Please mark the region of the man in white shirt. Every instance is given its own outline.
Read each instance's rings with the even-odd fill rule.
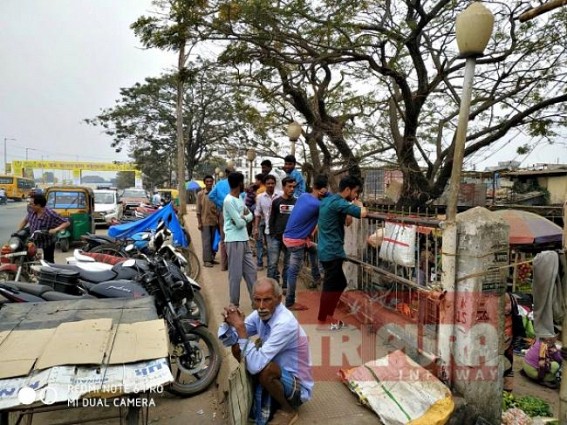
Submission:
[[[161,196],[158,191],[154,191],[154,193],[152,197],[152,205],[156,206],[160,206],[161,204]]]
[[[275,188],[275,192],[280,195],[283,191],[282,183],[282,179],[286,177],[287,175],[285,171],[272,167],[271,161],[266,159],[266,160],[262,161],[261,164],[262,173],[266,176],[267,175],[271,175],[275,177],[276,181]]]
[[[269,233],[269,221],[271,210],[273,200],[280,196],[275,191],[276,177],[269,173],[265,178],[265,191],[258,196],[256,200],[256,207],[254,213],[255,218],[254,225],[252,232],[253,239],[259,240],[264,239]],[[268,270],[270,267],[270,257],[268,254]]]

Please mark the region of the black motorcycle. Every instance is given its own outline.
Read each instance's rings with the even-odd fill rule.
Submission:
[[[104,254],[118,257],[131,258],[140,258],[144,255],[152,255],[148,240],[151,236],[152,231],[146,231],[134,235],[133,237],[124,239],[118,239],[107,235],[87,234],[81,237],[83,244],[81,251],[99,254]],[[200,261],[196,254],[190,249],[184,249],[167,245],[170,251],[163,254],[171,261],[177,264],[192,279],[197,280],[200,274]],[[166,228],[164,228],[164,238],[170,237],[171,232]],[[187,235],[188,240],[190,240],[189,236]]]
[[[170,392],[182,396],[194,395],[203,391],[213,382],[219,370],[222,358],[215,336],[199,320],[185,319],[187,299],[191,297],[192,288],[189,281],[179,268],[157,255],[152,258],[146,258],[147,270],[138,281],[118,280],[96,284],[86,283],[63,286],[68,290],[72,289],[80,291],[80,296],[56,291],[50,286],[39,284],[26,284],[14,282],[0,282],[0,294],[10,302],[22,302],[47,301],[88,297],[106,298],[115,297],[119,294],[123,297],[132,297],[153,296],[158,314],[167,321],[170,344],[170,363],[175,381],[167,388]],[[59,283],[65,279],[59,279]]]
[[[40,284],[48,285],[58,291],[80,296],[85,292],[81,287],[87,289],[89,293],[100,298],[114,298],[127,296],[132,290],[131,286],[132,282],[124,283],[123,281],[136,281],[149,271],[148,256],[141,254],[139,256],[146,259],[130,259],[114,265],[110,270],[103,270],[91,271],[76,265],[52,264],[42,262],[43,266],[38,271],[36,279]],[[202,294],[200,285],[190,277],[184,276],[190,283],[191,290],[186,303],[188,318],[196,319],[203,323],[208,323],[208,315],[205,301]],[[173,268],[177,268],[181,272],[185,259],[170,246],[157,242],[159,246],[156,255],[166,261]],[[91,292],[95,289],[95,285],[100,285],[97,292]],[[121,285],[118,291],[117,281]],[[133,249],[127,246],[126,251]],[[156,239],[161,238],[158,233]],[[80,281],[81,285],[77,286]]]

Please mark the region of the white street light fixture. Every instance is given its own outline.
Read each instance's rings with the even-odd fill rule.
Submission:
[[[291,143],[291,154],[295,156],[295,145],[302,133],[302,127],[298,122],[294,121],[288,125],[287,132],[288,137]]]

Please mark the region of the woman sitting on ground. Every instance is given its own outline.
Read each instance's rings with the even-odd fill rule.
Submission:
[[[555,338],[548,339],[537,339],[530,349],[526,352],[522,369],[521,374],[529,378],[542,385],[552,388],[558,388],[557,372],[559,371],[562,361],[561,355],[555,344]]]

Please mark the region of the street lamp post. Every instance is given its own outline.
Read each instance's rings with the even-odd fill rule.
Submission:
[[[287,132],[287,134],[291,143],[291,155],[295,155],[295,147],[296,143],[300,136],[302,132],[302,128],[300,124],[298,122],[294,121],[288,125]]]
[[[456,17],[456,36],[460,57],[466,58],[463,86],[453,158],[452,171],[449,184],[449,191],[447,201],[446,220],[442,243],[443,247],[442,265],[443,275],[442,285],[447,294],[445,300],[445,320],[439,331],[439,350],[442,361],[442,377],[450,386],[453,381],[452,343],[454,336],[455,321],[456,283],[457,229],[456,220],[458,197],[461,178],[472,91],[474,72],[477,58],[482,56],[493,31],[494,18],[491,12],[479,2],[474,2]]]
[[[7,142],[8,140],[13,141],[17,140],[14,138],[6,138],[5,136],[4,141],[4,173],[7,174]]]
[[[26,153],[25,158],[27,162],[28,159],[28,151],[38,151],[38,149],[31,148],[27,147],[25,147],[25,151]]]
[[[248,150],[246,155],[249,162],[249,183],[252,184],[253,180],[253,174],[252,176],[253,168],[253,163],[256,157],[256,153],[255,149],[252,148],[248,149]]]

